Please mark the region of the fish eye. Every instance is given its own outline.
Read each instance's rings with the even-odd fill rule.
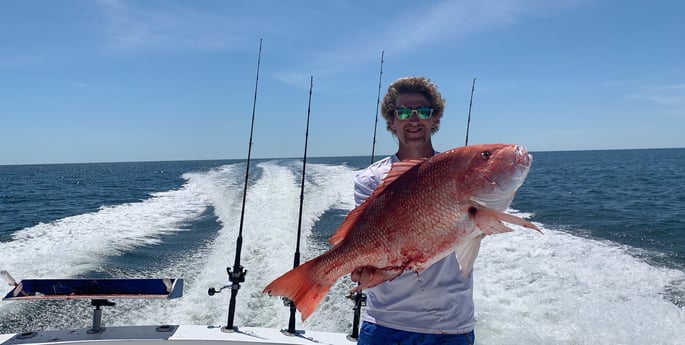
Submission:
[[[489,151],[485,151],[481,152],[481,156],[484,160],[488,160],[491,156],[493,154]]]

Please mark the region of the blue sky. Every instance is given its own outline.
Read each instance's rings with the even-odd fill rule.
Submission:
[[[311,75],[313,80],[308,156],[370,155],[378,92],[381,51],[386,52],[381,84],[383,93],[391,81],[406,75],[424,75],[435,81],[448,104],[434,143],[439,151],[464,144],[472,79],[477,77],[469,138],[470,144],[501,142],[523,144],[533,151],[673,147],[685,147],[685,1],[579,0],[342,1],[238,1],[0,0],[0,164],[213,159],[245,158],[247,154],[259,45],[263,41],[252,150],[254,158],[302,157]],[[397,145],[379,116],[376,155],[392,154]]]

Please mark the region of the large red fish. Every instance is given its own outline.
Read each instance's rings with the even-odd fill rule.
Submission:
[[[354,291],[371,287],[395,278],[405,270],[421,271],[455,251],[464,276],[470,273],[484,235],[512,231],[504,222],[538,230],[535,225],[521,218],[504,213],[528,173],[532,158],[523,146],[499,144],[469,146],[453,149],[426,159],[395,163],[383,182],[365,202],[352,210],[329,240],[334,247],[277,278],[266,287],[263,292],[289,298],[301,313],[303,321],[312,313],[337,279],[358,269],[364,270],[360,283]]]

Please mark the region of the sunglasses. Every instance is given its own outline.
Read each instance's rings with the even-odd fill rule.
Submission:
[[[406,120],[410,118],[415,111],[420,120],[426,120],[431,118],[433,111],[432,107],[425,106],[419,107],[414,109],[402,106],[395,110],[395,114],[398,120]]]

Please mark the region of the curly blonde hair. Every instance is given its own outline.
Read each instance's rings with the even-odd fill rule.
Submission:
[[[445,105],[445,101],[438,91],[437,86],[428,78],[417,76],[401,77],[390,84],[381,104],[382,114],[386,121],[386,129],[392,132],[391,125],[394,120],[395,104],[398,95],[416,93],[421,94],[428,100],[433,111],[432,117],[435,119],[435,126],[431,131],[432,134],[438,131],[441,117],[442,117]]]

